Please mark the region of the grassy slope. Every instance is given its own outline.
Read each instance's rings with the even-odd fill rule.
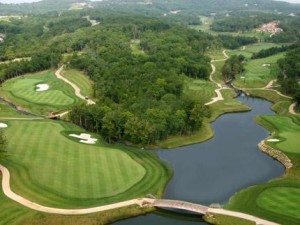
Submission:
[[[258,88],[265,87],[271,80],[276,79],[276,73],[271,73],[271,69],[273,65],[275,65],[278,59],[283,58],[285,53],[281,53],[265,58],[252,60],[250,61],[245,64],[245,72],[241,76],[237,76],[235,82],[234,80],[234,85],[239,86],[237,87],[252,88]],[[263,64],[270,64],[270,66],[263,66]],[[241,77],[245,77],[246,78],[241,78]]]
[[[96,206],[143,196],[149,193],[157,194],[162,192],[163,188],[170,176],[170,172],[167,166],[159,161],[154,154],[143,151],[128,149],[124,147],[116,146],[110,146],[100,143],[96,146],[92,146],[79,143],[77,139],[71,139],[66,136],[68,132],[82,132],[83,130],[73,125],[62,122],[55,122],[46,120],[42,121],[10,121],[3,121],[9,125],[6,134],[9,143],[8,148],[9,157],[2,163],[11,170],[12,189],[23,196],[40,203],[55,207],[78,208],[92,206]],[[14,139],[19,142],[13,142]]]
[[[209,81],[204,80],[200,79],[195,80],[197,79],[188,78],[188,76],[185,80],[185,91],[184,89],[185,94],[192,96],[193,96],[198,99],[200,98],[202,102],[204,102],[205,103],[210,101],[216,95],[215,93],[216,85]]]
[[[22,224],[24,219],[35,216],[39,214],[34,211],[20,205],[14,202],[9,199],[3,194],[2,190],[0,190],[0,225],[20,225]],[[0,174],[0,178],[2,181],[2,178]]]
[[[290,150],[292,146],[299,146],[300,144],[299,136],[300,132],[300,116],[261,116],[257,118],[257,122],[263,126],[271,132],[272,132],[274,138],[278,138],[282,142],[274,143],[267,142],[269,145],[279,150],[284,151],[287,156],[291,159],[294,165],[292,169],[288,170],[285,176],[281,178],[273,180],[268,183],[262,185],[251,187],[240,192],[234,196],[226,207],[229,209],[241,211],[274,221],[284,225],[298,225],[300,222],[299,214],[300,215],[299,201],[300,185],[300,152],[299,148]]]
[[[205,217],[204,219],[208,222],[214,224],[218,224],[235,225],[255,225],[255,223],[254,222],[243,219],[227,216],[226,216],[219,214],[214,214],[213,217]]]
[[[253,53],[256,53],[260,51],[260,50],[267,49],[273,47],[277,47],[281,46],[280,44],[272,43],[268,43],[260,42],[262,43],[257,43],[249,45],[247,45],[245,50],[244,51],[242,47],[239,49],[233,50],[229,50],[227,51],[228,55],[243,55],[248,59],[250,59]]]
[[[30,74],[12,79],[5,82],[0,90],[0,94],[16,104],[32,112],[39,114],[46,114],[50,112],[61,111],[70,108],[74,104],[81,101],[80,99],[75,96],[74,91],[70,86],[61,80],[57,79],[52,71],[46,71],[40,73],[34,74]],[[50,87],[48,91],[42,92],[36,92],[36,84],[47,83]]]
[[[280,115],[288,115],[289,113],[289,108],[292,102],[291,103],[291,99],[281,96],[274,91],[270,90],[247,90],[248,93],[252,96],[263,98],[275,104],[272,106],[272,110],[273,110]]]
[[[63,76],[73,83],[77,85],[80,88],[81,92],[82,95],[91,97],[92,95],[93,97],[93,82],[85,75],[81,72],[77,70],[69,69],[71,70],[64,70],[63,72]]]

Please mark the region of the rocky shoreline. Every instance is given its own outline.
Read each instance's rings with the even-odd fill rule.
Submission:
[[[259,149],[263,152],[269,155],[273,158],[278,161],[284,165],[286,169],[290,169],[294,166],[293,165],[290,159],[282,152],[271,147],[266,144],[264,140],[258,144]]]

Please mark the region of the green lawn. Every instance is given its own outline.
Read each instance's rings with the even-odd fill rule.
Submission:
[[[6,97],[10,101],[32,112],[40,114],[47,114],[45,113],[60,111],[68,109],[74,104],[83,101],[75,96],[73,88],[67,84],[63,81],[56,78],[53,71],[46,71],[40,73],[22,76],[6,81],[2,86],[0,90],[1,95]],[[39,84],[48,84],[49,88],[47,91],[37,92],[35,86]]]
[[[270,188],[264,191],[258,196],[257,201],[258,205],[263,208],[276,213],[300,219],[300,190],[299,188],[281,187],[273,187],[275,188]]]
[[[271,43],[259,42],[261,43],[257,43],[249,45],[247,45],[244,51],[242,46],[240,49],[232,50],[227,50],[228,55],[243,55],[248,59],[250,59],[253,54],[259,52],[260,50],[267,49],[273,47],[277,47],[281,46],[281,44]]]
[[[273,103],[272,110],[274,110],[277,114],[282,115],[289,115],[289,108],[292,103],[291,99],[284,97],[280,95],[274,91],[270,90],[249,89],[248,89],[247,92],[248,93],[252,96],[263,98]]]
[[[265,184],[248,188],[238,193],[232,197],[230,203],[226,205],[226,208],[252,214],[262,218],[277,222],[283,225],[300,225],[300,212],[299,208],[300,202],[300,152],[297,148],[300,144],[299,138],[300,136],[300,116],[260,116],[255,120],[267,129],[272,133],[272,137],[281,140],[277,143],[267,142],[267,144],[274,148],[282,151],[292,160],[293,168],[287,171],[283,177],[271,181]]]
[[[239,87],[250,88],[259,88],[264,87],[272,80],[277,78],[276,65],[278,59],[283,58],[285,53],[281,53],[265,58],[252,60],[248,61],[245,65],[245,71],[242,75],[236,76],[236,80],[234,82],[235,85]]]
[[[39,121],[16,121],[10,120],[8,121],[2,120],[10,126],[5,131],[8,141],[8,158],[2,162],[11,172],[11,185],[13,190],[17,193],[29,199],[48,206],[67,208],[77,208],[97,206],[143,196],[149,193],[160,194],[170,176],[170,172],[167,166],[158,160],[154,154],[139,150],[135,150],[123,147],[103,144],[100,140],[97,145],[80,144],[78,139],[73,138],[69,138],[68,133],[78,133],[85,132],[81,129],[68,123],[45,120]]]
[[[204,103],[209,102],[212,98],[216,96],[215,89],[216,89],[216,85],[209,81],[204,80],[200,79],[196,79],[188,78],[188,76],[185,80],[185,87],[184,92],[188,95],[190,95]]]
[[[239,218],[227,216],[219,214],[214,214],[213,217],[206,217],[204,218],[208,223],[224,225],[256,225],[255,222],[254,222]]]
[[[3,194],[2,189],[0,191],[0,225],[19,225],[23,224],[23,220],[33,216],[36,216],[38,213],[34,211],[22,206],[17,203],[14,202],[9,199]],[[2,180],[1,174],[0,176],[0,180]]]
[[[17,111],[12,107],[7,104],[9,103],[6,103],[0,100],[0,117],[14,117],[21,118],[19,117],[25,118],[29,117],[29,116],[22,114]]]
[[[69,69],[71,70],[63,70],[63,76],[73,83],[77,85],[80,88],[81,92],[82,95],[92,97],[93,95],[93,83],[89,78],[88,76],[77,70]]]

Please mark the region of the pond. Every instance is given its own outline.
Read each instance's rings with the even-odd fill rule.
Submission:
[[[172,166],[174,174],[165,191],[164,198],[188,201],[205,205],[209,205],[213,203],[225,204],[235,192],[253,185],[264,183],[271,179],[284,175],[284,167],[278,162],[260,151],[257,146],[260,141],[268,137],[269,132],[257,124],[252,120],[257,116],[263,114],[275,114],[271,109],[271,103],[261,99],[244,96],[240,96],[238,99],[252,108],[251,112],[225,114],[219,118],[212,124],[215,134],[214,138],[206,142],[179,148],[167,150],[157,150],[157,154]],[[198,217],[185,215],[181,215],[174,213],[166,213],[166,211],[158,211],[158,213],[151,214],[117,222],[113,224],[120,225],[137,225],[141,224],[146,225],[177,225],[207,224]]]

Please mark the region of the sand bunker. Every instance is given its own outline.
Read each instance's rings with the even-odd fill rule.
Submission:
[[[7,128],[8,126],[8,125],[4,123],[0,123],[0,128]]]
[[[262,64],[263,67],[269,67],[271,65],[269,64]]]
[[[47,84],[39,84],[35,86],[37,87],[36,91],[40,92],[45,91],[49,89],[49,85]]]
[[[280,140],[278,139],[269,139],[266,141],[271,142],[280,142]]]
[[[96,144],[96,143],[98,139],[94,138],[91,138],[91,136],[92,135],[83,133],[79,135],[74,134],[70,134],[69,136],[74,137],[82,140],[80,140],[81,143],[90,144]]]

